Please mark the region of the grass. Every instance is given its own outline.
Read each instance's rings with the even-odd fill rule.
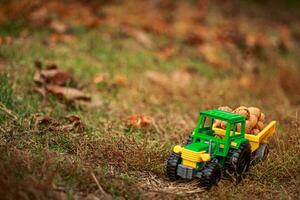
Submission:
[[[1,89],[0,93],[1,95],[0,100],[6,107],[11,108],[12,108],[13,104],[13,90],[9,82],[9,78],[7,74],[0,74]]]
[[[237,82],[233,69],[221,70],[195,57],[196,50],[181,43],[174,43],[179,48],[186,48],[188,53],[182,54],[179,49],[174,56],[164,60],[159,59],[154,52],[139,45],[134,39],[120,37],[118,30],[108,27],[86,31],[80,28],[73,31],[77,42],[45,45],[51,33],[47,30],[36,30],[26,39],[15,38],[12,44],[0,46],[0,58],[6,64],[1,64],[0,87],[0,124],[1,128],[0,147],[0,195],[7,199],[71,199],[92,197],[122,199],[168,198],[239,199],[250,198],[259,199],[296,199],[299,195],[300,180],[299,135],[299,106],[290,104],[278,84],[277,70],[268,66],[262,68],[262,73],[267,72],[274,75],[269,79],[260,77],[254,90],[241,89]],[[175,144],[183,143],[195,125],[199,111],[221,105],[255,105],[262,108],[267,115],[268,120],[275,119],[279,121],[278,131],[271,141],[271,152],[267,161],[252,168],[250,173],[241,184],[235,185],[227,180],[221,180],[220,185],[209,192],[201,191],[195,183],[171,183],[164,176],[165,161]],[[103,105],[96,109],[82,109],[64,104],[55,97],[50,98],[46,104],[41,97],[33,92],[34,84],[32,80],[35,70],[33,66],[36,59],[46,63],[56,63],[61,68],[71,71],[85,90],[100,98]],[[181,81],[169,79],[168,85],[164,86],[150,82],[146,77],[146,71],[156,71],[169,77],[184,66],[193,68],[189,84],[182,86]],[[103,73],[108,73],[111,82],[118,73],[127,77],[127,84],[112,89],[109,84],[98,86],[91,80],[94,76]],[[146,128],[128,128],[125,121],[127,117],[136,113],[152,116],[156,123]],[[83,132],[77,131],[64,117],[71,114],[79,115],[86,127]],[[10,23],[0,28],[6,34],[17,36],[21,29],[19,24]],[[54,120],[50,123],[37,124],[37,115],[48,116]],[[154,41],[163,42],[168,39],[153,35]],[[106,31],[114,32],[110,38],[105,36]],[[263,65],[265,61],[258,63]]]

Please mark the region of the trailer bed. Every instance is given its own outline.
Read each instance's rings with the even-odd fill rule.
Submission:
[[[266,144],[269,142],[269,138],[275,133],[276,127],[276,121],[271,121],[263,130],[256,135],[250,134],[245,134],[245,139],[246,137],[249,141],[251,146],[251,151],[253,152],[257,150],[261,144]],[[219,128],[215,127],[215,125],[214,124],[213,129],[217,135],[224,136],[226,131],[226,130]],[[234,133],[237,134],[241,134],[238,132]]]

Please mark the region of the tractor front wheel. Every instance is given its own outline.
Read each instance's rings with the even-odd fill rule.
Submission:
[[[167,161],[166,172],[168,178],[173,181],[179,179],[179,176],[177,174],[177,170],[179,163],[180,165],[181,159],[181,158],[179,154],[173,153],[169,156],[169,157]]]
[[[201,174],[200,182],[201,186],[208,190],[212,187],[212,186],[217,185],[221,178],[221,167],[219,163],[215,162],[207,162],[204,167],[201,171],[202,175]]]

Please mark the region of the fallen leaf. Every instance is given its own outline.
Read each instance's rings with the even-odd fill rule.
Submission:
[[[133,28],[126,27],[123,29],[125,33],[129,36],[133,38],[145,47],[150,49],[154,47],[153,41],[152,41],[147,33],[141,30]]]
[[[172,45],[168,45],[168,46],[161,48],[157,51],[157,55],[159,59],[164,60],[165,60],[173,56],[175,51],[174,46]]]
[[[116,76],[113,81],[113,85],[119,86],[123,86],[127,83],[127,79],[124,75],[120,74],[116,75]]]
[[[52,68],[53,69],[48,69],[37,71],[34,77],[34,81],[38,84],[47,84],[58,85],[62,86],[65,85],[73,80],[73,78],[71,74],[63,70]]]
[[[45,24],[47,20],[48,11],[46,7],[41,7],[30,14],[29,18],[32,24],[36,26],[40,26],[45,25]]]
[[[70,115],[65,117],[68,121],[72,123],[76,131],[77,132],[81,132],[81,133],[85,131],[85,126],[82,122],[79,116],[77,115]]]
[[[96,85],[97,84],[101,83],[107,80],[107,74],[99,74],[93,77],[93,81]]]
[[[253,33],[245,33],[245,43],[248,48],[254,50],[262,48],[271,48],[272,46],[272,42],[270,42],[266,36],[266,33],[261,31]]]
[[[77,115],[69,115],[65,117],[68,121],[74,123],[72,122],[77,122],[81,121],[80,117]]]
[[[76,87],[66,86],[74,80],[73,76],[70,73],[63,70],[60,70],[56,64],[48,64],[43,70],[43,65],[40,61],[36,61],[35,64],[37,71],[34,77],[34,81],[36,84],[38,86],[33,89],[44,97],[47,97],[48,94],[52,94],[60,98],[76,104],[82,107],[91,107],[95,108],[97,106],[101,105],[101,101],[92,101],[91,96],[82,91]],[[75,85],[71,84],[69,85]]]
[[[52,20],[49,25],[50,28],[54,31],[58,33],[65,33],[67,31],[68,27],[64,22],[57,20]]]
[[[239,85],[244,88],[247,89],[252,89],[252,90],[256,88],[256,82],[257,80],[255,76],[253,75],[248,74],[246,75],[241,75],[239,78]]]
[[[51,64],[47,64],[45,68],[47,70],[58,69],[58,68],[57,64],[53,63],[49,63]]]
[[[36,130],[43,128],[43,129],[46,128],[50,130],[57,130],[60,126],[61,125],[58,121],[51,117],[46,115],[36,114],[33,116],[34,126]]]
[[[103,101],[102,100],[99,96],[100,95],[94,95],[91,97],[91,101],[76,101],[76,105],[79,105],[81,108],[96,109],[102,106],[103,105]]]
[[[147,127],[153,123],[153,119],[152,118],[148,116],[144,116],[139,114],[135,114],[133,115],[129,117],[128,117],[127,121],[127,125],[128,125],[135,128]]]
[[[236,25],[234,24],[230,25],[228,25],[221,28],[222,29],[217,30],[217,36],[216,34],[217,40],[218,40],[222,43],[224,43],[226,42],[234,44],[239,47],[244,47],[246,42],[245,35],[242,33],[240,31]]]
[[[62,131],[74,131],[80,133],[84,132],[85,130],[85,124],[83,124],[79,116],[75,115],[70,115],[65,117],[66,120],[67,118],[67,122],[60,119],[56,119],[45,115],[36,114],[33,118],[35,126],[36,129],[45,128],[49,129],[47,130]]]
[[[292,49],[294,46],[294,42],[292,38],[292,36],[290,31],[291,30],[286,27],[280,27],[279,31],[281,44],[283,48],[287,49],[288,50]]]
[[[194,5],[193,5],[185,1],[184,1],[178,6],[176,8],[173,12],[174,12],[174,21],[172,24],[172,32],[175,36],[185,40],[188,44],[195,45],[201,44],[204,41],[208,31],[208,29],[204,29],[199,23],[196,22],[201,22],[204,16],[206,15],[207,11],[207,1],[201,0],[203,1],[197,1],[199,2]]]
[[[153,123],[153,119],[151,117],[147,116],[141,116],[141,126],[143,127],[147,127]]]
[[[0,36],[0,46],[3,45],[9,45],[13,43],[13,38],[10,36]]]
[[[42,62],[38,60],[34,61],[34,66],[37,70],[41,70],[43,66]]]
[[[48,116],[36,115],[35,117],[34,115],[35,124],[36,126],[41,125],[47,125],[53,122],[54,121],[53,118],[52,118]]]
[[[64,87],[53,85],[48,85],[50,86],[46,86],[46,88],[47,92],[51,93],[57,96],[65,99],[69,101],[77,101],[75,100],[90,101],[91,99],[91,97],[85,93],[79,90],[79,89],[68,87]]]
[[[36,87],[35,86],[34,91],[38,93],[43,97],[46,97],[47,96],[47,92],[45,88],[41,87]]]

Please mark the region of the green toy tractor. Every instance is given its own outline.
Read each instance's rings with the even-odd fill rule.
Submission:
[[[221,178],[222,171],[230,175],[234,175],[238,181],[242,179],[240,178],[248,171],[250,164],[252,158],[262,159],[265,158],[267,151],[266,146],[268,139],[275,131],[275,126],[276,122],[272,122],[256,136],[245,134],[245,117],[241,115],[219,110],[208,110],[200,113],[200,117],[194,130],[184,146],[175,146],[172,153],[167,160],[166,173],[170,180],[187,179],[191,179],[195,178],[199,179],[200,185],[205,188],[208,189],[217,184]],[[220,120],[227,123],[226,130],[215,128],[214,125],[215,120]],[[240,132],[236,131],[239,126]]]

